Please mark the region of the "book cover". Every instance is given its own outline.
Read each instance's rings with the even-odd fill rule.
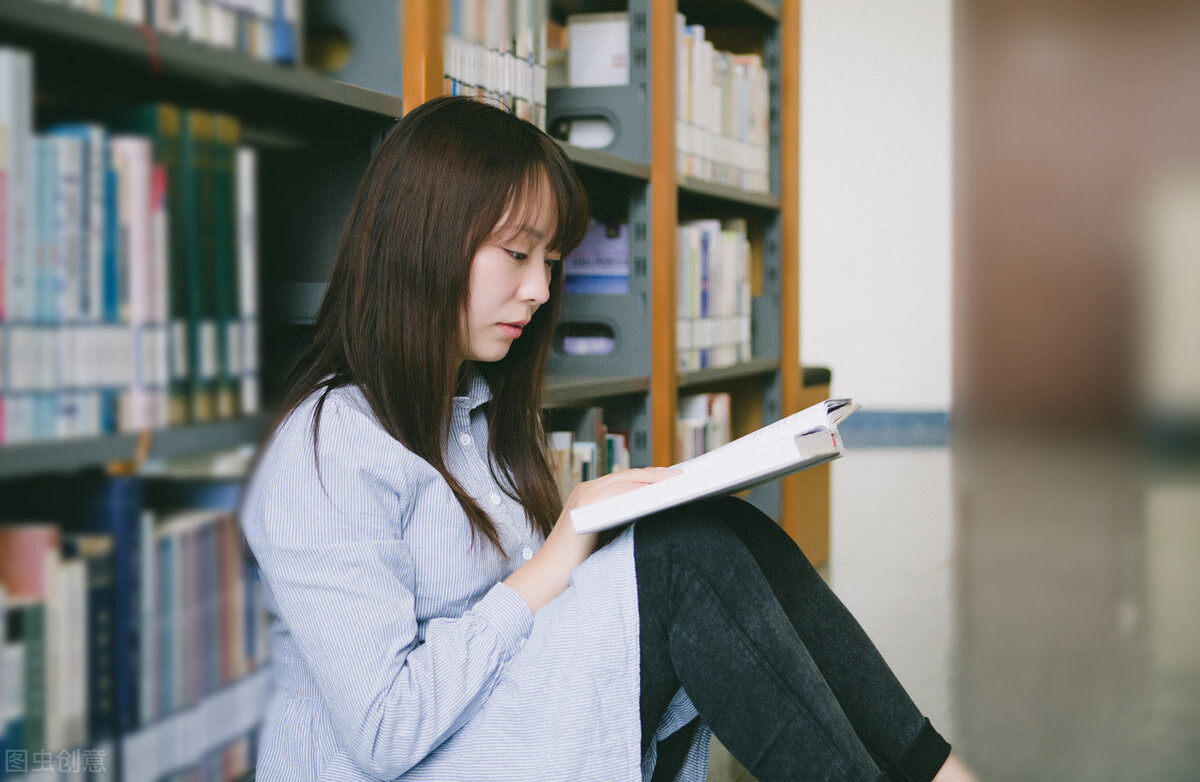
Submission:
[[[858,407],[849,399],[830,399],[789,416],[694,459],[674,465],[682,474],[576,509],[570,513],[577,534],[605,530],[684,503],[739,491],[840,457],[844,448],[836,426]]]

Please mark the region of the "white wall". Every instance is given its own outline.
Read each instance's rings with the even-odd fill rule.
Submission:
[[[949,411],[951,396],[951,254],[952,232],[951,147],[951,0],[803,0],[801,41],[801,362],[832,368],[834,393],[853,397],[869,411]]]

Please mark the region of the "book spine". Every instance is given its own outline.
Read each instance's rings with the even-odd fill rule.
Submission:
[[[258,287],[259,262],[258,251],[258,215],[257,152],[248,146],[237,149],[237,219],[238,275],[237,287],[239,303],[241,347],[240,405],[243,414],[252,414],[260,411]]]
[[[24,711],[23,732],[24,748],[31,753],[46,750],[46,700],[47,696],[46,643],[46,606],[42,601],[25,605],[23,621],[25,645],[23,680],[24,684]]]
[[[216,401],[218,418],[235,417],[239,411],[240,348],[241,344],[238,291],[235,181],[236,152],[240,131],[237,119],[224,115],[214,117],[214,143],[212,149],[212,199],[214,244],[213,267],[214,310],[216,319],[218,364]]]

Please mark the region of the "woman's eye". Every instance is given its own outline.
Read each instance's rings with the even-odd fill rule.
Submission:
[[[557,258],[550,258],[548,257],[543,260],[548,268],[553,268],[557,264],[561,262],[561,259]]]
[[[528,256],[527,254],[511,250],[506,250],[511,257],[520,262],[527,260]]]

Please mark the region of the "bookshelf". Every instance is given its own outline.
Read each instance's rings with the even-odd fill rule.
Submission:
[[[799,0],[627,0],[553,0],[549,14],[559,22],[576,13],[626,11],[630,20],[630,74],[628,84],[611,87],[551,90],[548,101],[551,131],[556,117],[569,112],[601,114],[616,120],[623,136],[607,150],[585,149],[562,143],[596,201],[624,200],[636,214],[628,219],[636,235],[638,217],[644,219],[645,236],[632,240],[630,296],[597,304],[594,297],[567,297],[563,320],[601,320],[600,309],[615,310],[617,354],[592,362],[561,358],[551,366],[546,403],[552,407],[593,404],[619,408],[618,416],[639,426],[643,449],[634,453],[634,464],[671,464],[680,390],[727,390],[735,395],[734,432],[739,435],[801,408],[801,370],[799,362]],[[771,76],[771,185],[768,193],[754,192],[680,174],[676,164],[676,14],[678,10],[691,22],[710,26],[725,46],[760,52]],[[755,255],[754,358],[735,367],[679,373],[675,360],[676,229],[682,216],[716,214],[749,218]],[[827,557],[827,515],[803,506],[798,479],[793,476],[753,498],[819,561]],[[414,75],[433,73],[443,58],[436,37],[419,41],[406,54],[406,106],[441,94],[441,83]],[[421,2],[407,4],[410,30],[432,23]],[[641,344],[622,352],[622,340]],[[640,252],[648,268],[639,268]]]
[[[561,22],[575,13],[627,11],[630,21],[630,82],[623,86],[550,90],[549,109],[551,132],[558,115],[597,113],[616,121],[622,135],[643,134],[643,139],[620,139],[607,150],[582,150],[563,144],[594,195],[608,200],[618,188],[594,185],[589,165],[631,178],[630,192],[646,200],[646,281],[639,290],[638,247],[631,248],[631,294],[645,296],[645,320],[634,333],[649,345],[648,356],[631,350],[627,355],[595,362],[608,376],[645,378],[646,398],[617,396],[596,382],[589,399],[586,380],[572,387],[572,378],[596,375],[595,369],[562,360],[554,365],[547,395],[552,405],[598,404],[640,408],[647,442],[642,464],[671,464],[680,393],[723,391],[733,394],[733,434],[742,434],[801,407],[799,351],[799,248],[797,219],[799,198],[798,161],[799,123],[798,94],[799,0],[627,1],[559,0],[550,4],[552,17]],[[675,12],[683,13],[689,24],[704,24],[722,48],[760,53],[771,78],[771,182],[768,192],[751,191],[680,173],[676,159],[676,72],[678,64]],[[753,358],[733,366],[684,372],[676,366],[677,225],[689,218],[714,216],[746,218],[754,254]],[[826,518],[802,506],[797,480],[790,478],[752,497],[821,561],[826,555],[819,543]],[[595,303],[567,299],[563,319],[589,318]],[[568,396],[556,392],[556,388],[579,388]]]
[[[89,659],[100,659],[97,638],[113,638],[111,679],[68,665],[71,686],[45,684],[34,711],[3,715],[51,727],[58,735],[17,732],[16,746],[0,741],[5,750],[26,751],[24,771],[36,772],[93,766],[117,780],[157,779],[181,773],[220,777],[221,768],[244,768],[253,761],[253,736],[270,682],[261,602],[252,598],[253,573],[244,566],[230,514],[240,488],[236,479],[154,477],[137,472],[143,462],[195,457],[257,444],[270,425],[298,318],[286,292],[320,282],[354,187],[377,141],[402,112],[402,98],[338,82],[302,68],[263,61],[58,4],[29,0],[0,2],[0,45],[28,52],[33,62],[32,108],[36,133],[60,122],[108,122],[119,110],[146,103],[165,103],[238,118],[242,142],[258,154],[259,307],[261,411],[208,421],[88,436],[0,444],[0,493],[4,531],[27,530],[33,521],[53,524],[72,547],[80,535],[112,539],[109,589],[115,590],[116,632],[96,633],[91,560],[63,549],[53,592],[26,598],[0,593],[5,620],[41,604],[44,617],[68,610],[87,619],[87,629],[57,636],[54,649],[86,649]],[[29,665],[52,666],[65,654],[49,655],[50,637],[26,624],[35,613],[22,613],[20,622],[3,622],[5,647],[32,651],[23,670],[29,683]],[[165,602],[163,583],[131,584],[172,567],[179,583],[202,584]],[[91,690],[103,678],[115,692],[103,715],[90,710],[104,701]],[[160,654],[169,641],[183,657],[159,658],[148,668],[146,653]],[[79,699],[63,694],[88,690],[88,714],[79,714]],[[158,614],[139,614],[138,601],[157,600]],[[151,616],[155,630],[138,637],[132,628]],[[157,700],[172,677],[188,686]],[[251,631],[254,622],[254,654],[238,655]],[[200,620],[215,625],[217,610],[223,612],[216,632],[197,630]],[[12,568],[14,550],[4,546],[0,568]],[[194,491],[208,499],[164,497],[175,491]],[[180,516],[202,512],[208,516],[190,520]],[[176,545],[172,555],[158,549]]]
[[[560,21],[573,12],[627,10],[634,19],[636,59],[631,86],[615,94],[632,98],[620,108],[640,152],[633,155],[560,143],[584,180],[597,206],[630,222],[632,239],[630,292],[617,302],[571,294],[563,311],[568,320],[610,317],[623,332],[626,347],[601,361],[558,355],[546,384],[547,414],[600,405],[615,427],[629,431],[634,465],[672,463],[680,392],[727,391],[733,396],[733,434],[742,434],[802,407],[799,359],[798,96],[799,0],[549,0],[550,15]],[[233,114],[242,122],[242,140],[260,152],[260,283],[263,413],[233,419],[106,436],[0,446],[0,479],[9,483],[88,468],[95,470],[154,457],[183,456],[257,442],[266,429],[296,342],[321,300],[341,223],[372,150],[403,111],[443,92],[445,4],[432,0],[401,0],[403,83],[395,96],[332,80],[304,69],[261,62],[40,0],[5,0],[0,5],[0,43],[30,50],[36,62],[37,123],[103,116],[111,107],[158,100]],[[771,75],[771,186],[768,192],[752,192],[679,173],[676,156],[675,11],[711,28],[730,48],[744,46],[761,53]],[[676,282],[677,230],[681,220],[714,215],[746,219],[754,258],[753,354],[750,359],[728,367],[681,372],[676,365]],[[752,497],[804,545],[821,514],[802,513],[798,480],[789,479]],[[167,736],[191,730],[195,717],[184,714],[138,735],[127,751],[137,757]],[[246,691],[262,688],[261,677],[246,682]],[[549,114],[561,108],[552,92]]]

